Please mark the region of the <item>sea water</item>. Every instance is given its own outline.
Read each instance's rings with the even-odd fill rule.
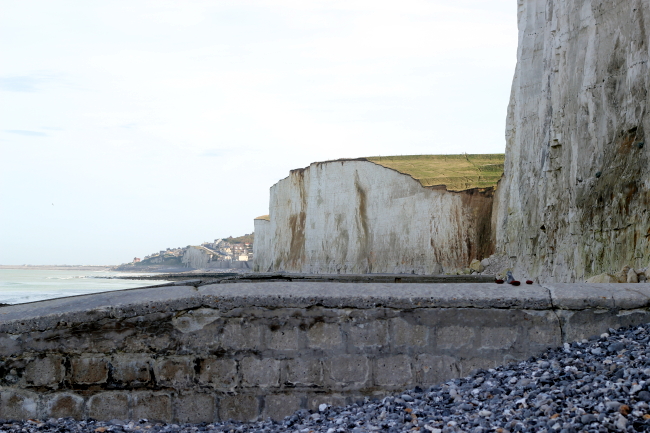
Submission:
[[[0,304],[17,304],[70,296],[103,292],[148,286],[167,282],[160,280],[140,280],[110,279],[105,277],[126,276],[137,275],[132,273],[127,274],[109,271],[78,270],[14,269],[0,269]]]

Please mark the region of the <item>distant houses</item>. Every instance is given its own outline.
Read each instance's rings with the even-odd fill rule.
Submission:
[[[122,265],[118,268],[131,268],[135,267],[144,269],[148,267],[159,268],[183,268],[198,269],[221,268],[249,268],[248,261],[252,264],[253,256],[253,234],[249,234],[236,238],[216,239],[212,242],[205,242],[200,245],[189,245],[183,248],[168,248],[146,256],[142,259],[135,257],[131,263]]]
[[[200,246],[205,249],[206,253],[210,254],[215,258],[219,260],[242,261],[247,261],[252,260],[253,251],[252,253],[253,246],[252,243],[247,242],[235,243],[228,242],[223,239],[217,239],[212,243],[204,243]]]

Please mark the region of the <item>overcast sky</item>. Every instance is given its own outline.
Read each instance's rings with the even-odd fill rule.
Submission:
[[[0,0],[0,264],[117,264],[169,247],[177,247],[252,232],[254,217],[268,213],[269,187],[294,169],[320,160],[380,155],[503,152],[506,109],[516,60],[516,0],[220,0],[34,1]]]

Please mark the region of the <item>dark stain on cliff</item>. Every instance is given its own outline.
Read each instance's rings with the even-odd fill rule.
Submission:
[[[305,242],[305,235],[304,231],[305,227],[306,215],[304,211],[302,211],[297,214],[294,214],[289,217],[289,224],[291,231],[291,238],[289,256],[289,263],[292,267],[301,265],[302,259],[304,254]]]
[[[288,265],[289,269],[299,269],[302,265],[304,261],[306,213],[305,212],[307,199],[305,190],[304,175],[306,169],[291,170],[292,180],[298,187],[300,198],[300,209],[298,213],[290,215],[289,220],[289,227],[291,231],[291,236],[290,247],[288,255]]]
[[[639,149],[636,143],[645,141],[643,125],[620,131],[609,146],[605,146],[601,177],[579,190],[576,199],[576,207],[581,210],[579,222],[582,227],[588,227],[592,234],[594,245],[590,252],[585,252],[585,271],[587,275],[614,271],[608,266],[621,267],[627,264],[634,265],[638,249],[648,251],[648,243],[644,236],[647,225],[646,209],[650,208],[650,192],[643,187],[649,161],[647,153]]]
[[[357,196],[358,206],[357,210],[358,222],[360,226],[358,243],[359,241],[359,258],[361,263],[366,262],[366,271],[370,273],[372,269],[371,251],[369,250],[370,236],[368,225],[367,195],[365,190],[362,186],[357,172],[355,172],[355,187]]]
[[[494,188],[482,189],[476,188],[460,192],[461,197],[464,209],[470,212],[474,223],[465,234],[468,251],[468,262],[474,259],[482,259],[488,257],[494,253],[495,249],[495,237],[492,231],[492,216]]]

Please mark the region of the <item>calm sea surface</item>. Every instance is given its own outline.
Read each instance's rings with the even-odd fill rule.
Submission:
[[[64,270],[22,269],[0,269],[0,303],[9,304],[16,304],[69,296],[118,290],[159,284],[166,281],[138,280],[108,279],[99,277],[109,276],[134,275],[132,272],[128,274],[108,271]]]

